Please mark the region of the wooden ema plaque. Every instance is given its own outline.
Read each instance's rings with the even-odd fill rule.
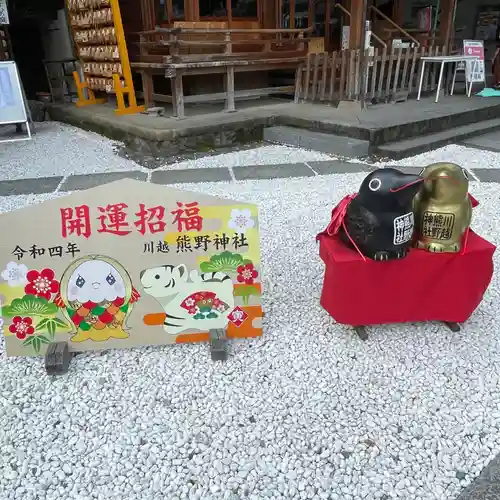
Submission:
[[[0,232],[9,236],[0,242],[0,285],[1,317],[8,356],[44,355],[48,346],[67,341],[69,352],[205,341],[211,340],[210,332],[225,331],[227,338],[256,337],[262,335],[261,278],[258,209],[254,205],[127,179],[0,215]]]

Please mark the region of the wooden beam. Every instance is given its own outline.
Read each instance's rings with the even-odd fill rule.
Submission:
[[[194,21],[200,21],[200,17],[199,0],[192,0],[193,4],[193,17]]]
[[[351,8],[349,45],[349,49],[361,49],[362,30],[365,28],[361,26],[364,17],[363,14],[363,8],[364,4],[363,0],[351,0]]]
[[[276,26],[277,30],[282,28],[283,8],[283,0],[277,0],[276,7],[276,17],[277,15],[276,22]]]
[[[166,6],[168,23],[172,23],[173,21],[173,0],[166,0]]]
[[[457,0],[441,0],[441,6],[440,21],[438,37],[438,41],[439,45],[444,45],[448,51],[451,37],[452,36],[454,11],[456,7]]]
[[[331,8],[331,4],[332,0],[325,0],[325,38],[324,36],[325,42],[325,49],[328,53],[331,49],[330,44],[330,30]]]
[[[153,30],[156,25],[156,17],[155,4],[154,0],[141,0],[140,3],[142,22],[142,27],[143,31]]]
[[[315,16],[315,0],[309,0],[308,5],[308,27],[312,27],[314,30],[315,24],[314,25]]]
[[[228,28],[231,29],[232,27],[232,0],[226,0],[226,9],[228,24]]]
[[[396,0],[394,1],[393,10],[393,18],[396,23],[401,26],[405,25],[404,24],[404,1],[402,0]]]

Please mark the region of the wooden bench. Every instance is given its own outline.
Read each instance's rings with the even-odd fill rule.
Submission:
[[[306,57],[308,49],[304,33],[309,30],[210,30],[210,33],[219,35],[219,39],[198,41],[193,39],[193,33],[204,34],[208,30],[184,30],[178,28],[171,30],[158,29],[153,32],[140,33],[141,61],[131,63],[132,68],[141,74],[146,108],[150,108],[154,101],[172,103],[174,116],[180,119],[185,116],[184,104],[189,103],[225,101],[225,109],[229,112],[235,111],[235,100],[245,98],[257,97],[281,93],[293,93],[294,85],[253,89],[235,90],[234,76],[236,72],[246,72],[269,71],[279,69],[297,69]],[[208,74],[224,74],[225,92],[184,96],[183,76],[202,75]],[[171,95],[159,94],[155,93],[153,87],[153,76],[161,74],[171,80]],[[241,52],[236,49],[248,45],[257,46],[262,50],[250,52]],[[291,32],[299,37],[291,39],[277,37],[284,32]],[[253,37],[247,36],[234,40],[234,35],[240,35],[250,32]],[[219,52],[205,53],[206,48],[219,49]],[[262,32],[263,38],[255,38],[255,31]],[[155,40],[148,39],[152,34],[159,37]],[[183,39],[181,34],[188,35],[190,39]],[[195,53],[201,46],[203,53]]]

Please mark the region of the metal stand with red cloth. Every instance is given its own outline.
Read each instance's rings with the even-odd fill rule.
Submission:
[[[465,322],[479,305],[492,277],[495,246],[470,230],[464,235],[462,251],[457,253],[434,253],[414,247],[404,259],[381,262],[367,259],[354,248],[350,248],[341,241],[337,231],[326,230],[317,236],[320,246],[320,255],[326,267],[321,298],[321,306],[339,323],[353,326],[362,340],[367,338],[365,326],[409,322],[442,321],[454,331],[460,331],[459,323]],[[349,202],[348,196],[340,204]],[[333,214],[339,213],[334,209]],[[474,207],[477,202],[473,200]]]

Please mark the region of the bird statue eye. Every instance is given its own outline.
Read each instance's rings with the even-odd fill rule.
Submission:
[[[114,276],[110,273],[106,278],[106,280],[110,286],[113,286],[115,284],[116,280]]]
[[[381,182],[380,179],[376,178],[375,178],[370,181],[368,186],[370,190],[374,192],[379,190],[381,186]]]
[[[467,171],[466,169],[462,169],[463,174],[466,179],[469,180],[469,176]]]
[[[76,285],[80,288],[82,288],[84,285],[86,281],[85,280],[82,276],[79,275],[76,281]]]

